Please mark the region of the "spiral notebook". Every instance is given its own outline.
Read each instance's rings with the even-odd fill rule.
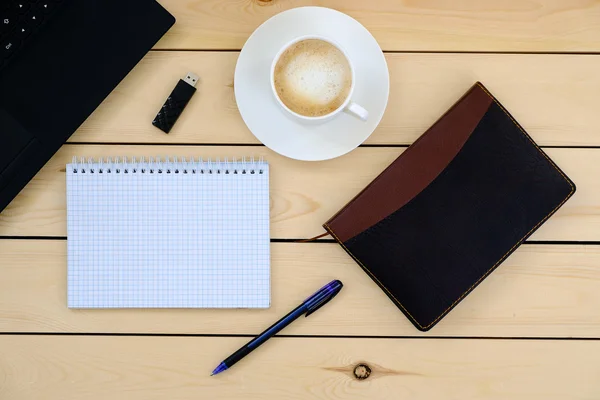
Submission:
[[[263,161],[216,161],[168,159],[164,160],[109,159],[105,160],[75,160],[67,166],[68,308],[268,308],[270,303],[269,165]]]

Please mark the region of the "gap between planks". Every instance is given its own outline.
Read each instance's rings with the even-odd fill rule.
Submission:
[[[505,337],[499,336],[435,336],[389,335],[326,335],[316,334],[312,335],[304,334],[278,334],[273,336],[279,338],[303,338],[326,339],[373,339],[396,340],[411,340],[415,339],[422,340],[502,340],[525,341],[600,341],[600,337],[543,337],[509,336]],[[0,336],[81,336],[104,337],[196,337],[239,338],[254,338],[259,335],[246,333],[238,334],[222,334],[200,333],[196,334],[184,333],[141,333],[129,332],[125,333],[121,332],[110,333],[104,332],[0,332]]]
[[[538,241],[534,240],[532,241],[524,241],[522,245],[563,245],[567,246],[572,245],[600,245],[600,241]],[[314,243],[327,244],[336,243],[335,239],[329,239],[327,238],[310,241],[300,238],[272,238],[269,243],[298,243],[303,244]],[[0,240],[47,240],[66,241],[68,237],[64,236],[0,236]]]
[[[593,56],[600,55],[600,52],[582,51],[578,52],[556,51],[547,52],[531,51],[451,51],[419,50],[383,50],[383,54],[453,54],[484,55],[566,55]],[[151,49],[150,52],[205,52],[228,53],[237,53],[241,52],[241,49],[197,49],[187,48],[183,49],[171,48],[167,48],[163,49]]]

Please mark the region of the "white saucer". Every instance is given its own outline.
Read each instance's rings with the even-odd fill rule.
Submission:
[[[373,36],[357,21],[345,14],[331,9],[319,7],[300,7],[280,13],[269,19],[254,31],[245,44],[238,59],[235,72],[235,95],[238,108],[245,123],[258,140],[277,153],[294,159],[312,161],[331,159],[347,153],[363,143],[377,127],[385,111],[389,93],[389,73],[383,53]],[[304,125],[288,116],[275,101],[270,85],[270,66],[277,52],[290,40],[303,35],[320,35],[331,38],[345,49],[354,65],[356,77],[355,91],[352,100],[369,110],[369,119],[365,122],[345,113],[341,113],[332,120],[319,125]]]

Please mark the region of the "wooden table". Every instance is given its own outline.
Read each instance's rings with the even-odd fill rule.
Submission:
[[[179,21],[0,216],[0,399],[99,399],[506,399],[599,399],[600,391],[600,97],[600,3],[596,0],[373,0],[161,0]],[[321,233],[321,224],[393,160],[478,79],[498,97],[543,148],[578,185],[578,193],[525,244],[428,334],[419,333],[337,244],[324,240],[314,243],[293,243]],[[69,310],[66,306],[66,254],[65,165],[74,156],[140,155],[263,156],[271,162],[272,306],[269,310]],[[234,98],[233,73],[238,53],[249,34],[262,22],[285,9],[308,4],[328,6],[352,15],[372,32],[386,52],[391,78],[390,102],[382,123],[366,144],[340,159],[316,163],[297,162],[280,156],[261,146],[241,121]],[[331,278],[340,278],[346,286],[336,300],[306,320],[299,321],[227,373],[211,378],[208,373],[223,358]],[[187,71],[195,71],[203,78],[197,94],[171,134],[164,135],[149,124],[176,81]],[[354,378],[354,366],[363,361],[373,372],[365,381]]]

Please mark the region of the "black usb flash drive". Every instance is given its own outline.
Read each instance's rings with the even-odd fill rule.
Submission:
[[[167,99],[152,122],[153,125],[168,134],[172,128],[196,90],[195,87],[199,79],[196,74],[189,72],[184,79],[180,80]]]

